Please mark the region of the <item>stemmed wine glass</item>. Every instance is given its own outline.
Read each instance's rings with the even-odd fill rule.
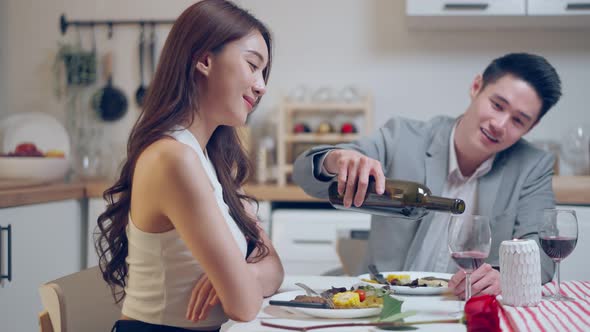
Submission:
[[[488,257],[491,245],[491,239],[490,218],[485,216],[475,215],[452,215],[448,227],[448,247],[452,257],[455,262],[466,274],[465,283],[465,301],[469,300],[471,296],[471,276],[472,272],[482,265],[485,259]]]
[[[539,227],[539,238],[542,250],[556,263],[557,279],[556,290],[555,294],[543,297],[545,299],[556,301],[572,301],[573,299],[561,294],[560,283],[560,262],[568,256],[574,249],[576,245],[578,236],[578,224],[575,211],[562,209],[545,209],[543,215],[543,222]]]

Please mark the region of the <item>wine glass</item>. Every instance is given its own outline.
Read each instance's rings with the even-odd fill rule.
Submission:
[[[455,262],[466,274],[465,283],[465,301],[469,300],[471,296],[471,276],[472,272],[482,265],[485,259],[488,257],[491,245],[491,239],[490,218],[485,216],[475,215],[452,215],[448,227],[448,247],[452,257]]]
[[[556,263],[557,281],[555,294],[543,297],[545,299],[556,301],[572,301],[573,299],[561,294],[560,283],[560,262],[568,256],[574,249],[576,245],[578,236],[578,224],[575,211],[562,209],[545,209],[543,215],[543,222],[539,227],[539,238],[542,250]]]

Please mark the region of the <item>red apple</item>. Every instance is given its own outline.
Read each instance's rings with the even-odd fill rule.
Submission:
[[[34,157],[43,156],[43,152],[39,151],[35,144],[28,142],[24,142],[20,144],[15,148],[14,156],[21,156]]]
[[[341,133],[344,134],[355,133],[357,132],[356,128],[353,123],[347,122],[341,125]]]
[[[296,133],[307,133],[311,131],[308,125],[304,123],[298,123],[294,125],[293,132]]]

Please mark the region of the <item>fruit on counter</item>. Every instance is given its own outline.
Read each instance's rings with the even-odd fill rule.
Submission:
[[[44,156],[50,158],[65,158],[65,154],[63,151],[54,149],[52,150],[48,150],[45,154]]]
[[[0,153],[0,156],[5,157],[37,157],[60,158],[65,158],[65,154],[64,151],[56,149],[49,150],[45,153],[38,149],[34,143],[28,142],[24,142],[17,145],[14,152],[9,152],[5,154]]]
[[[341,133],[343,134],[356,133],[357,131],[357,130],[354,124],[349,122],[345,122],[347,123],[342,124],[341,129]]]
[[[307,124],[303,123],[296,123],[293,128],[293,132],[296,133],[307,133],[311,132],[311,130],[309,126]]]
[[[37,148],[35,144],[28,142],[18,144],[15,150],[15,154],[18,155],[38,156],[42,156],[43,155],[41,151]]]
[[[331,124],[328,122],[321,122],[318,127],[316,132],[319,134],[327,134],[333,132],[333,128]]]
[[[34,157],[43,157],[44,155],[36,146],[35,144],[28,142],[25,142],[18,144],[13,153],[9,153],[6,155],[11,156]]]

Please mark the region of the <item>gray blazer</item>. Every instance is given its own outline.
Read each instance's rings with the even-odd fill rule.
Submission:
[[[324,154],[333,149],[353,149],[381,162],[386,177],[423,183],[430,188],[434,195],[441,195],[448,172],[449,141],[455,118],[440,116],[425,122],[394,117],[374,134],[351,143],[334,146],[317,146],[301,154],[295,162],[293,179],[307,194],[320,198],[327,198],[330,178],[322,178],[319,162]],[[489,173],[479,179],[477,214],[491,216],[492,244],[490,255],[486,261],[493,266],[499,266],[499,246],[502,241],[517,238],[529,238],[539,242],[537,228],[542,219],[542,209],[555,207],[552,183],[554,156],[534,147],[522,139],[511,147],[498,154]],[[367,263],[374,263],[382,270],[407,270],[420,250],[434,213],[417,222],[410,222],[404,219],[378,216],[373,216],[369,238]],[[554,271],[554,262],[541,249],[542,283],[552,280]]]

